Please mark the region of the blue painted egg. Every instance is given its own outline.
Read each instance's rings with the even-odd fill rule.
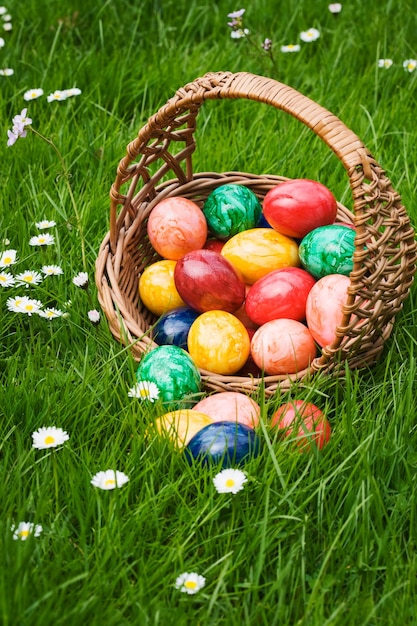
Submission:
[[[243,464],[247,460],[252,457],[256,457],[260,451],[260,439],[254,430],[238,422],[222,421],[218,421],[204,427],[193,436],[184,449],[184,452],[189,462],[198,461],[203,465],[217,464],[221,463],[224,468]]]
[[[153,340],[160,345],[175,345],[183,349],[187,350],[187,341],[189,330],[192,324],[200,314],[200,313],[189,307],[178,307],[161,316],[153,328]]]

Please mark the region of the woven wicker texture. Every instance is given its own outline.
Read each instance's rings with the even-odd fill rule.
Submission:
[[[248,186],[261,200],[270,189],[287,179],[282,177],[235,172],[217,173],[213,172],[193,173],[192,156],[196,148],[195,135],[197,114],[206,99],[247,99],[268,104],[293,116],[319,136],[337,156],[347,172],[353,200],[353,213],[338,204],[338,221],[353,222],[356,228],[354,263],[342,322],[336,331],[337,338],[333,344],[325,347],[307,369],[290,376],[268,376],[263,379],[267,396],[290,386],[292,380],[304,379],[320,371],[334,376],[343,371],[345,362],[352,369],[374,364],[378,359],[392,330],[395,318],[408,295],[416,269],[416,251],[415,234],[401,199],[384,172],[356,135],[333,114],[292,88],[271,79],[246,73],[217,72],[206,74],[183,87],[140,129],[137,137],[127,145],[126,155],[120,160],[115,181],[110,192],[110,229],[101,245],[96,263],[96,280],[99,300],[114,337],[125,345],[130,345],[135,358],[139,361],[144,352],[156,346],[151,337],[151,328],[157,318],[143,306],[139,298],[138,281],[143,269],[159,259],[149,243],[146,226],[148,217],[154,206],[165,197],[180,196],[191,199],[201,206],[211,191],[218,186],[227,183],[237,183]],[[261,385],[261,379],[236,376],[223,376],[200,370],[205,388],[220,391],[254,391]]]

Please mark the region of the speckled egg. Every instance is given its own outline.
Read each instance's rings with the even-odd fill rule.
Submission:
[[[207,198],[203,207],[203,212],[207,221],[209,231],[216,237],[220,239],[228,239],[238,233],[255,227],[258,223],[261,215],[262,209],[261,205],[256,195],[248,188],[242,185],[230,183],[222,185],[212,191]]]

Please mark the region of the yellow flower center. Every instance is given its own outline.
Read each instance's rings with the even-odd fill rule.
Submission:
[[[45,242],[45,238],[43,237],[39,237],[39,241],[40,243],[44,243]]]
[[[3,263],[6,265],[11,264],[12,262],[12,258],[10,257],[6,257],[3,259]]]
[[[0,281],[2,282],[6,282],[6,277],[2,275],[0,275]]]
[[[197,583],[196,581],[188,580],[184,582],[184,587],[188,589],[196,589],[197,587]]]
[[[27,530],[24,530],[20,531],[19,535],[21,538],[25,538],[29,536],[29,530],[25,529]]]
[[[25,277],[24,276],[24,281],[29,283],[33,281],[33,276],[29,275]]]
[[[116,483],[115,479],[107,479],[105,482],[105,486],[114,486]]]
[[[226,486],[229,488],[233,487],[235,485],[235,481],[231,478],[230,478],[226,480]]]
[[[26,304],[25,306],[25,310],[28,311],[32,311],[34,308],[32,304]]]
[[[54,443],[55,443],[55,438],[52,436],[50,435],[45,438],[44,442],[46,445],[50,445]]]
[[[140,391],[140,396],[143,397],[148,397],[149,395],[149,390],[146,388],[141,388]]]

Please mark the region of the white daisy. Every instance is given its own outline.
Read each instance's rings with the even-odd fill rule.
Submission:
[[[7,13],[7,8],[4,6],[0,6],[0,15],[3,15]]]
[[[417,60],[415,59],[408,59],[404,61],[403,64],[404,69],[411,73],[412,72],[416,69],[417,65]]]
[[[215,487],[218,493],[230,493],[235,494],[243,489],[243,485],[247,482],[247,478],[244,472],[240,470],[228,468],[221,471],[213,477],[213,482]]]
[[[64,92],[66,95],[66,97],[71,97],[80,95],[82,93],[81,89],[77,88],[78,87],[74,87],[69,89],[64,90]]]
[[[11,530],[13,533],[13,540],[20,540],[25,541],[31,535],[38,537],[41,533],[43,529],[41,525],[37,524],[36,525],[30,522],[20,522],[17,526],[12,524]]]
[[[44,93],[43,89],[39,88],[34,88],[36,89],[31,89],[27,91],[23,94],[23,97],[25,101],[29,101],[34,100],[42,96]]]
[[[120,488],[129,481],[128,476],[122,472],[113,470],[107,470],[103,471],[100,471],[94,475],[90,482],[94,486],[103,490],[112,490],[116,488],[116,487]]]
[[[154,382],[150,381],[138,381],[128,392],[128,396],[133,398],[137,398],[143,400],[149,400],[151,403],[158,399],[159,395],[159,391],[158,387]]]
[[[67,99],[67,95],[65,90],[57,90],[47,96],[47,101],[49,102],[58,101],[62,101]]]
[[[30,316],[40,311],[42,307],[42,303],[38,300],[32,299],[25,296],[16,296],[16,297],[8,299],[6,303],[7,309],[13,312],[28,314],[26,315]]]
[[[91,323],[95,325],[99,324],[100,320],[100,315],[99,311],[95,310],[89,310],[87,314],[89,319]]]
[[[206,578],[194,572],[190,573],[186,572],[177,577],[175,584],[175,587],[182,592],[190,595],[195,594],[205,586]]]
[[[3,29],[8,32],[12,30],[12,26],[11,22],[7,22],[3,24]]]
[[[24,286],[28,287],[32,285],[37,285],[41,283],[43,279],[42,275],[36,271],[27,270],[23,272],[16,275],[16,282],[17,286]]]
[[[311,28],[306,31],[302,31],[300,34],[300,39],[304,42],[311,42],[316,40],[320,37],[320,33],[317,29],[313,28]]]
[[[4,69],[0,69],[0,75],[5,76],[11,76],[14,74],[14,70],[11,68],[2,68]]]
[[[61,267],[57,265],[46,265],[44,266],[43,266],[41,271],[47,276],[56,275],[62,275],[63,271]]]
[[[0,47],[4,47],[5,45],[5,41],[1,36],[0,38]]]
[[[342,9],[342,4],[340,3],[332,3],[328,5],[328,8],[331,13],[336,14],[340,13]]]
[[[54,236],[49,233],[43,233],[45,234],[38,235],[30,238],[29,243],[29,245],[33,246],[37,246],[52,245],[56,242]]]
[[[63,312],[61,310],[54,308],[47,308],[44,310],[42,310],[38,313],[40,317],[51,320],[59,317],[63,316]]]
[[[88,285],[89,280],[88,273],[86,272],[79,272],[72,280],[73,284],[81,288],[86,288]]]
[[[298,44],[287,44],[289,45],[285,45],[281,46],[281,52],[285,53],[296,52],[300,51],[300,45]]]
[[[41,230],[51,228],[55,226],[56,226],[56,222],[53,220],[49,220],[45,219],[38,222],[35,224],[37,228]]]
[[[33,444],[32,447],[36,449],[44,449],[56,447],[63,444],[65,441],[69,440],[69,436],[66,431],[60,428],[52,427],[41,427],[36,431],[32,433]]]
[[[1,254],[0,259],[0,267],[8,267],[16,262],[16,258],[17,252],[16,250],[6,250]]]
[[[388,59],[379,59],[378,62],[378,67],[381,68],[389,69],[393,64],[393,61],[394,60],[386,58]]]
[[[10,287],[14,285],[15,283],[15,279],[14,279],[13,275],[7,272],[0,272],[0,286],[3,287]]]

